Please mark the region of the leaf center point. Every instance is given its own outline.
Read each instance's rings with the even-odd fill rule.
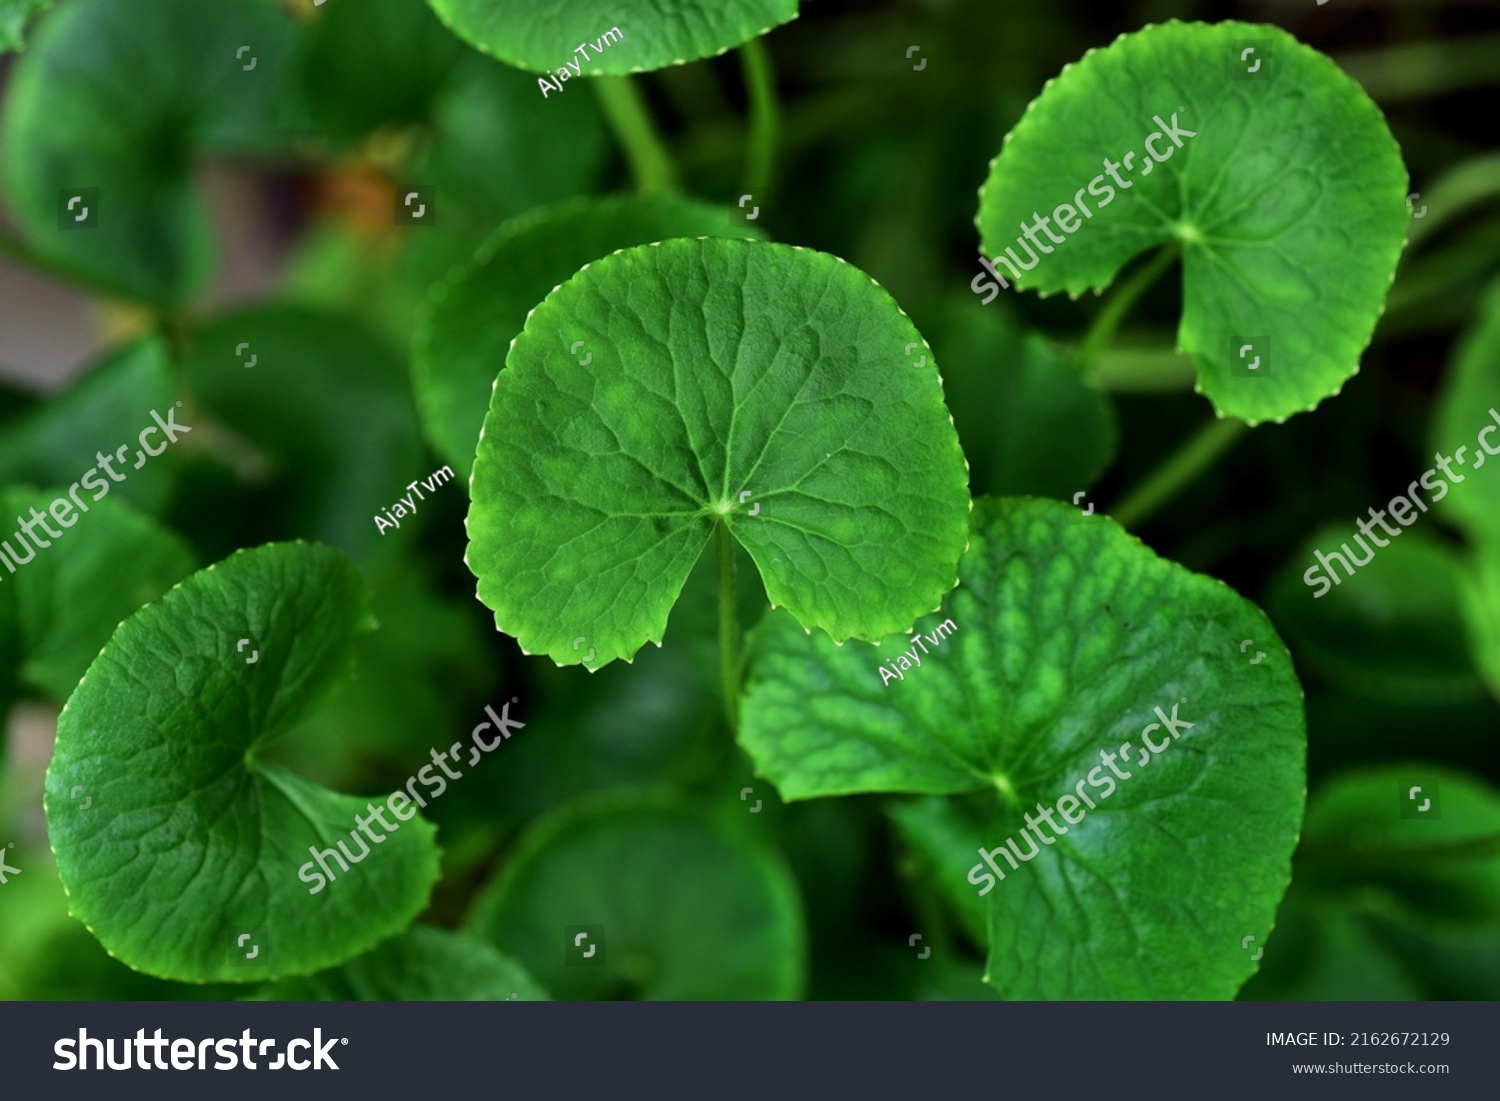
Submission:
[[[998,772],[990,776],[991,781],[1004,801],[1008,804],[1015,804],[1018,798],[1014,788],[1008,777]]]
[[[1172,232],[1179,240],[1188,245],[1202,244],[1203,236],[1194,224],[1186,222],[1178,222],[1172,228]]]

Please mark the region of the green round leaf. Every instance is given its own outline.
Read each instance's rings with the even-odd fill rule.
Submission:
[[[0,622],[14,615],[14,629],[18,631],[23,679],[60,702],[68,697],[121,620],[159,596],[193,570],[193,555],[177,536],[123,503],[105,497],[93,502],[87,489],[78,495],[88,512],[74,508],[66,488],[46,491],[12,489],[0,494],[0,526],[8,527],[9,517],[29,518],[33,510],[64,535],[62,539],[47,540],[49,547],[35,547],[12,534],[3,547],[11,559],[18,544],[31,550],[32,558],[12,574],[0,575]],[[61,512],[73,522],[64,527],[48,509],[58,499],[70,506]],[[41,536],[39,524],[32,531]]]
[[[476,937],[420,925],[335,969],[303,978],[284,980],[261,991],[261,999],[288,1001],[548,1001],[548,995],[521,966]]]
[[[588,263],[622,249],[678,237],[745,235],[733,228],[725,208],[667,195],[631,195],[602,199],[581,199],[537,210],[505,224],[490,237],[472,260],[433,288],[414,337],[414,383],[427,435],[435,448],[459,473],[469,474],[491,389],[513,339],[519,334],[531,309],[551,291]]]
[[[682,0],[666,5],[650,0],[559,0],[543,11],[527,0],[428,0],[439,16],[455,33],[479,49],[523,69],[554,73],[573,62],[578,72],[568,68],[569,76],[640,72],[721,54],[797,17],[798,0]]]
[[[198,400],[218,420],[260,451],[259,496],[276,537],[317,538],[363,561],[379,550],[389,552],[403,531],[382,532],[374,517],[409,493],[408,484],[433,473],[422,457],[419,428],[403,364],[385,343],[358,322],[297,308],[272,306],[219,317],[195,333],[188,361],[188,378]]]
[[[209,271],[211,246],[208,218],[189,177],[195,160],[205,154],[257,150],[285,136],[285,77],[294,28],[284,11],[260,0],[130,0],[72,0],[46,19],[14,70],[5,108],[5,177],[12,210],[38,252],[126,293],[158,303],[182,299],[203,285]]]
[[[1243,23],[1183,24],[1174,21],[1122,36],[1105,49],[1091,51],[1049,83],[1006,139],[982,188],[977,221],[984,251],[1015,286],[1042,292],[1103,290],[1135,255],[1171,242],[1182,246],[1183,310],[1177,343],[1198,365],[1198,388],[1220,412],[1257,424],[1313,408],[1353,376],[1382,309],[1409,226],[1407,173],[1383,115],[1358,85],[1325,57],[1276,27]],[[1060,232],[1035,223],[1037,215],[1054,218],[1065,204]],[[1022,237],[1021,223],[1035,225],[1036,247]],[[1107,172],[1106,160],[1116,166],[1118,186]]]
[[[628,796],[569,804],[540,821],[527,833],[500,877],[482,894],[469,924],[474,931],[518,958],[560,999],[634,997],[649,1000],[765,1000],[798,998],[802,989],[805,951],[801,909],[795,884],[779,859],[744,837],[734,836],[697,815],[654,800]]]
[[[1471,535],[1492,542],[1500,541],[1500,462],[1494,461],[1485,444],[1500,450],[1500,352],[1500,281],[1490,287],[1480,308],[1477,322],[1465,337],[1457,353],[1452,371],[1434,410],[1432,429],[1434,483],[1448,490],[1434,508],[1465,528]],[[1443,473],[1438,460],[1446,458],[1450,475]]]
[[[439,869],[433,828],[418,817],[368,846],[354,822],[373,800],[329,792],[264,758],[276,738],[317,705],[348,674],[356,633],[373,627],[363,584],[353,566],[329,547],[279,543],[241,552],[192,576],[120,625],[61,713],[45,799],[49,834],[72,911],[114,956],[142,972],[184,981],[260,981],[321,970],[360,954],[405,927],[425,905]],[[361,867],[327,858],[336,880],[317,885],[308,850],[332,850],[340,840]]]
[[[1229,998],[1254,968],[1240,938],[1266,934],[1285,886],[1303,809],[1305,738],[1301,693],[1288,656],[1263,613],[1222,584],[1157,557],[1107,518],[1081,520],[1078,510],[1048,500],[983,500],[975,505],[973,542],[960,567],[960,584],[937,614],[917,622],[923,637],[888,637],[877,647],[835,646],[774,613],[753,634],[740,740],[758,767],[788,800],[871,791],[947,794],[988,791],[999,796],[987,844],[1013,839],[1028,854],[1023,818],[1070,795],[1082,821],[1042,845],[1015,869],[997,855],[1006,876],[984,893],[989,910],[989,979],[1008,998]],[[1128,743],[1135,755],[1116,766],[1130,776],[1114,780],[1100,755]],[[1167,747],[1141,767],[1142,731]],[[1087,810],[1076,794],[1081,786],[1098,806]],[[978,892],[982,877],[949,888]],[[904,679],[881,678],[892,662]]]
[[[749,551],[774,605],[784,605],[808,628],[819,627],[837,639],[877,637],[906,627],[951,588],[966,539],[967,473],[929,348],[904,314],[866,274],[827,254],[751,241],[699,239],[628,249],[586,267],[533,310],[496,381],[471,480],[468,564],[479,579],[478,596],[528,653],[545,653],[560,664],[603,664],[662,638],[669,610],[718,522]],[[575,642],[582,636],[597,657],[590,659]]]

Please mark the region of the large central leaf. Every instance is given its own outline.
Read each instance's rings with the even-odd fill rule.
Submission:
[[[1409,226],[1407,177],[1398,148],[1377,106],[1332,61],[1275,27],[1229,22],[1211,25],[1170,23],[1123,36],[1107,48],[1091,51],[1049,83],[1006,139],[981,192],[978,222],[984,250],[1017,286],[1042,292],[1103,290],[1135,255],[1166,243],[1180,243],[1183,253],[1183,312],[1178,340],[1199,368],[1199,388],[1221,412],[1255,423],[1312,408],[1353,376],[1382,309]]]
[[[723,523],[754,559],[772,602],[836,638],[874,638],[908,627],[952,587],[967,535],[966,467],[929,351],[911,322],[870,278],[832,255],[741,240],[678,240],[622,251],[586,267],[534,309],[496,382],[471,477],[468,563],[479,579],[478,595],[528,653],[546,653],[561,664],[602,664],[662,638],[668,614],[716,523]]]
[[[878,647],[834,646],[777,614],[768,617],[753,635],[751,674],[742,716],[741,743],[786,799],[877,791],[936,794],[995,793],[989,832],[976,823],[962,863],[939,851],[940,882],[967,908],[982,888],[989,915],[989,980],[1008,998],[1230,997],[1255,967],[1240,938],[1265,936],[1290,875],[1290,858],[1300,825],[1304,787],[1304,725],[1299,684],[1265,614],[1221,584],[1157,557],[1107,519],[1080,521],[1078,510],[1048,500],[983,500],[975,507],[973,542],[943,612],[918,623],[923,638],[892,636]],[[1013,838],[1022,860],[993,856],[1006,879],[996,880],[976,851],[1002,845]],[[1043,841],[1031,840],[1026,815],[1037,821]],[[1062,830],[1049,832],[1042,808]],[[955,816],[946,834],[963,830]]]

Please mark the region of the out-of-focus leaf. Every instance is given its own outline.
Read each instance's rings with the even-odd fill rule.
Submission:
[[[955,910],[971,938],[982,948],[988,944],[989,907],[984,899],[964,881],[976,850],[985,842],[991,823],[984,816],[977,814],[960,799],[931,796],[891,802],[888,813],[903,838],[919,852],[928,864],[932,880]]]
[[[1434,483],[1448,490],[1433,507],[1488,543],[1500,543],[1500,462],[1492,458],[1500,453],[1500,281],[1488,288],[1481,305],[1478,320],[1464,338],[1433,415],[1432,432]],[[1448,459],[1446,476],[1440,468],[1442,459]]]
[[[1466,647],[1462,602],[1462,567],[1455,551],[1419,530],[1405,530],[1392,520],[1397,537],[1371,523],[1371,531],[1390,545],[1381,548],[1360,534],[1364,549],[1353,538],[1360,533],[1353,525],[1323,527],[1276,581],[1269,603],[1272,616],[1297,654],[1349,691],[1379,700],[1414,703],[1456,702],[1478,696],[1482,689]],[[1357,560],[1373,550],[1375,556],[1351,576],[1331,556],[1336,553],[1347,559],[1352,544]],[[1315,550],[1328,557],[1336,586],[1323,582]],[[1316,584],[1304,583],[1310,573]]]
[[[152,411],[166,417],[175,404],[168,355],[160,339],[146,338],[109,353],[62,394],[34,407],[0,429],[0,483],[71,486],[94,469],[120,498],[156,516],[167,503],[178,448],[195,442],[188,434],[164,455],[148,459],[140,469],[133,467],[139,452],[139,433],[154,424]],[[101,453],[124,481],[107,480],[98,458]],[[192,427],[190,419],[179,415],[176,420]]]
[[[579,94],[545,103],[536,93],[535,80],[504,65],[476,56],[460,69],[434,109],[437,131],[429,156],[413,174],[415,179],[435,186],[439,219],[450,225],[456,217],[484,234],[499,223],[533,208],[589,192],[596,187],[607,153],[604,124],[594,97],[581,89]]]
[[[433,105],[466,50],[438,21],[424,0],[358,0],[329,5],[312,25],[299,60],[299,75],[310,115],[326,132],[341,138],[360,137],[381,126],[427,122]]]
[[[1291,895],[1278,913],[1276,926],[1268,941],[1258,937],[1241,948],[1248,956],[1260,951],[1259,970],[1239,993],[1242,1000],[1334,1001],[1390,1001],[1422,999],[1423,990],[1406,972],[1397,958],[1373,935],[1359,912],[1329,902],[1299,902]]]
[[[1412,761],[1349,771],[1334,778],[1310,798],[1303,841],[1296,864],[1300,886],[1338,895],[1379,899],[1397,912],[1436,927],[1500,926],[1500,794],[1479,779],[1435,763]]]
[[[412,535],[410,524],[384,531],[374,518],[410,495],[420,524],[426,505],[408,485],[433,475],[422,456],[418,424],[402,362],[379,337],[352,320],[286,307],[264,307],[217,318],[194,334],[187,372],[195,397],[213,418],[261,450],[272,470],[257,497],[272,538],[299,537],[327,542],[362,562],[392,552],[399,541]]]
[[[406,566],[374,595],[371,607],[382,629],[357,638],[354,677],[336,690],[329,702],[296,728],[286,741],[299,767],[326,782],[364,782],[374,778],[350,769],[376,761],[393,762],[398,768],[414,756],[424,756],[432,742],[432,732],[472,727],[463,721],[482,699],[492,677],[485,659],[482,610],[440,598],[419,566]]]
[[[11,209],[36,250],[63,266],[152,303],[176,303],[202,288],[211,268],[212,246],[208,215],[190,177],[196,162],[209,155],[266,151],[291,136],[289,57],[296,29],[283,10],[261,0],[129,0],[71,0],[46,19],[16,65],[5,100],[5,174]]]
[[[179,538],[122,502],[104,498],[90,502],[90,492],[79,494],[88,511],[73,508],[66,489],[47,491],[12,489],[0,493],[0,518],[41,516],[56,524],[63,536],[44,548],[33,547],[15,533],[2,546],[12,560],[18,543],[33,556],[12,575],[0,576],[0,629],[17,631],[21,678],[59,702],[66,700],[120,622],[138,609],[154,600],[193,570],[193,556]],[[64,526],[48,508],[61,499],[67,507],[59,511],[73,522]]]
[[[943,364],[945,395],[972,474],[972,493],[998,496],[1035,495],[1071,500],[1074,493],[1090,488],[1114,458],[1118,433],[1112,399],[1085,383],[1078,370],[1054,344],[1038,334],[1030,333],[974,301],[950,309],[942,340],[934,340]]]
[[[335,969],[274,984],[259,992],[260,999],[287,1001],[548,1001],[548,995],[523,967],[478,938],[431,927],[418,926]]]
[[[650,1000],[790,999],[800,996],[805,966],[802,915],[795,884],[779,859],[759,844],[667,802],[622,795],[563,806],[530,829],[502,871],[477,902],[469,928],[522,962],[556,997],[569,999],[633,997]]]
[[[39,12],[51,6],[52,0],[0,0],[0,54],[13,50],[21,50],[23,41],[23,34],[29,20]]]
[[[220,1000],[234,997],[240,989],[230,984],[187,984],[167,981],[136,971],[111,956],[83,925],[69,915],[68,899],[47,851],[22,849],[7,852],[8,862],[23,869],[23,874],[8,878],[0,911],[0,1002],[41,1000],[116,1001]],[[87,793],[78,793],[80,803],[88,798]]]

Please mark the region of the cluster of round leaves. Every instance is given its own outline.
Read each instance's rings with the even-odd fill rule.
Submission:
[[[500,628],[560,664],[604,664],[662,639],[669,611],[716,529],[750,553],[774,609],[752,636],[741,743],[788,800],[861,792],[995,798],[988,817],[955,800],[923,799],[894,808],[900,829],[932,860],[955,907],[989,944],[988,979],[1009,997],[1229,997],[1255,968],[1240,939],[1267,931],[1287,882],[1302,811],[1304,729],[1299,685],[1265,615],[1221,584],[1159,559],[1113,524],[1046,501],[969,501],[966,470],[930,347],[887,294],[837,257],[756,240],[716,238],[723,212],[669,198],[573,203],[507,226],[432,295],[417,342],[417,389],[429,438],[456,464],[471,465],[468,562]],[[67,704],[47,793],[53,840],[74,911],[121,959],[157,974],[200,981],[251,977],[224,950],[234,927],[270,926],[266,977],[307,974],[342,964],[409,924],[437,876],[432,828],[419,820],[337,889],[313,897],[286,871],[346,833],[365,802],[325,791],[264,759],[262,751],[336,684],[368,615],[352,567],[322,547],[264,546],[203,571],[121,625]],[[1139,148],[1156,115],[1180,118],[1197,136],[1016,282],[1043,292],[1101,290],[1142,250],[1174,241],[1184,250],[1183,345],[1220,413],[1279,420],[1338,391],[1369,339],[1404,240],[1406,172],[1378,110],[1327,60],[1270,27],[1167,24],[1124,37],[1050,81],[992,165],[978,215],[985,251],[997,255],[1041,198],[1068,201],[1098,173],[1097,158]],[[470,925],[564,995],[795,996],[798,984],[801,944],[795,892],[774,859],[675,807],[639,802],[563,813],[540,824],[478,906]],[[973,852],[1015,835],[1032,806],[1054,804],[1115,747],[1174,705],[1191,727],[1086,820],[978,901],[964,873]],[[794,2],[626,6],[632,19],[591,72],[625,72],[719,52],[795,15]],[[518,19],[509,0],[430,0],[436,13],[466,40],[520,67],[550,71],[602,30],[603,5],[574,0],[548,21]],[[756,928],[743,956],[683,966],[656,921],[660,891],[682,864],[719,869],[685,911],[744,895],[722,918]],[[622,939],[601,972],[563,969],[554,927],[581,908],[605,914]],[[1248,387],[1229,375],[1232,339],[1269,334],[1278,367]],[[322,988],[372,991],[410,948],[393,942]],[[662,860],[590,899],[593,881],[634,846]],[[1233,45],[1259,39],[1273,61],[1264,80],[1228,76]],[[252,676],[229,656],[234,638],[256,637],[276,658]],[[913,628],[932,644],[899,683],[880,675],[883,660],[917,649]],[[114,810],[86,819],[65,793],[83,782]],[[1247,637],[1270,656],[1251,668],[1238,646]]]

